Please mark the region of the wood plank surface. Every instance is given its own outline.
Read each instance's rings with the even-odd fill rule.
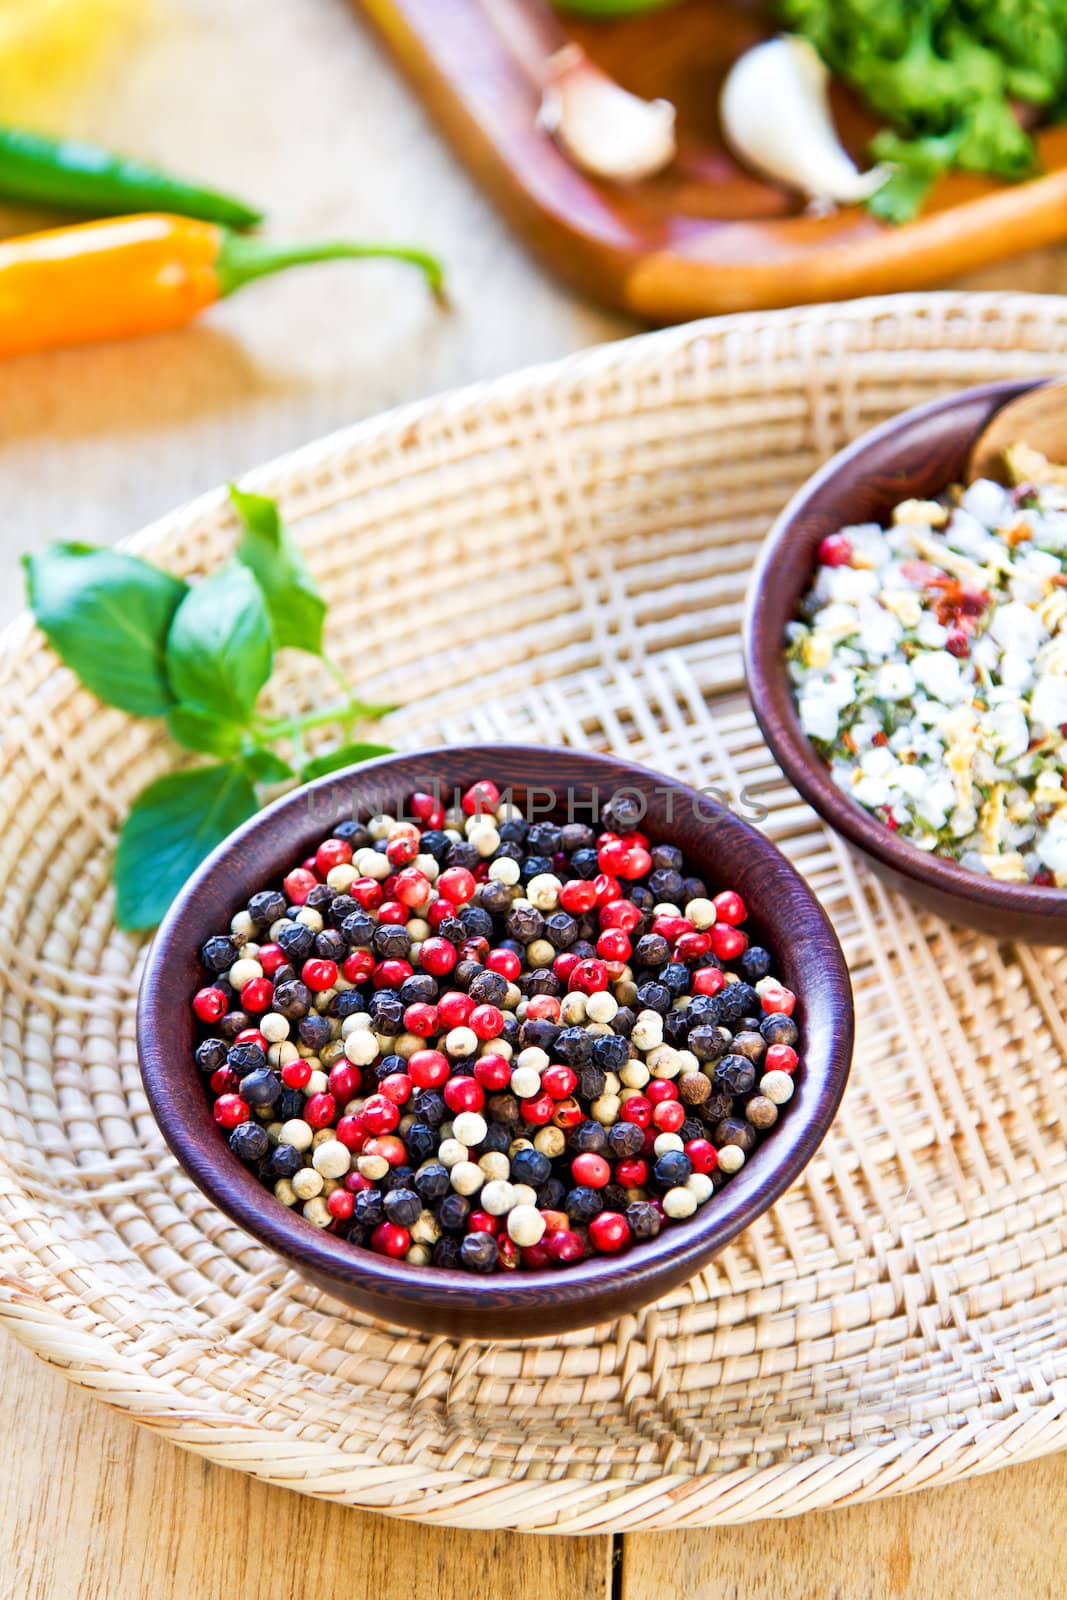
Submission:
[[[43,85],[38,121],[103,138],[271,203],[275,236],[346,232],[415,238],[439,248],[450,269],[455,310],[437,315],[414,276],[389,267],[330,268],[256,286],[182,334],[11,363],[0,370],[0,621],[23,604],[17,555],[54,537],[112,540],[258,461],[389,405],[636,330],[634,324],[568,296],[528,259],[444,149],[343,0],[154,0],[134,38],[94,56],[92,77]],[[272,1490],[180,1451],[80,1392],[0,1335],[0,1600],[364,1600],[609,1600],[612,1543],[427,1530]],[[739,1529],[623,1540],[622,1600],[836,1597],[840,1600],[990,1600],[1020,1592],[1032,1600],[1067,1590],[1063,1528],[1067,1506],[1067,1455],[933,1493],[839,1513]],[[1067,285],[1067,251],[1058,248],[976,274],[956,286],[1055,292]]]

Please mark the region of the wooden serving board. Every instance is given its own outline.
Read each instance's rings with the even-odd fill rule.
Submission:
[[[774,30],[764,7],[719,0],[685,0],[671,8],[608,23],[558,18],[542,0],[357,0],[380,31],[456,151],[532,249],[559,275],[591,297],[651,321],[668,322],[709,314],[912,289],[1015,253],[1067,238],[1067,126],[1047,130],[1039,139],[1043,175],[1016,186],[958,173],[942,180],[918,219],[900,228],[880,224],[858,207],[821,217],[807,215],[796,195],[747,173],[725,149],[717,117],[718,88],[736,55]],[[678,110],[679,154],[670,170],[628,188],[597,182],[575,169],[536,122],[544,61],[569,35],[620,82],[643,97],[667,97]],[[847,91],[835,91],[835,113],[844,139],[859,160],[874,125]]]

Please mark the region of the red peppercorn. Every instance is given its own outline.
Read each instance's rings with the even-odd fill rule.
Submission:
[[[347,841],[331,837],[320,845],[315,856],[315,869],[324,880],[330,871],[338,865],[346,865],[351,862],[353,854],[352,847]]]
[[[952,655],[958,658],[966,658],[970,653],[970,638],[965,628],[957,625],[949,630],[945,643],[945,649]]]
[[[414,1052],[408,1060],[408,1072],[414,1085],[421,1089],[439,1088],[449,1080],[451,1068],[447,1058],[441,1051],[431,1049]]]
[[[439,799],[428,793],[417,791],[412,796],[409,803],[411,814],[428,830],[439,830],[443,825],[445,817],[445,810]]]
[[[473,1076],[459,1076],[451,1078],[444,1086],[443,1095],[446,1106],[456,1115],[465,1112],[480,1112],[485,1105],[485,1093],[481,1084]]]
[[[551,1265],[551,1258],[547,1249],[546,1243],[543,1239],[537,1245],[521,1249],[521,1260],[524,1267],[529,1270],[541,1270]],[[498,1250],[502,1253],[502,1246],[506,1242],[502,1239]],[[509,1238],[506,1243],[513,1243]]]
[[[301,970],[301,978],[307,988],[316,993],[323,992],[331,988],[336,982],[338,974],[337,964],[333,960],[323,959],[311,959],[305,962]]]
[[[547,1092],[542,1092],[536,1096],[520,1101],[520,1112],[524,1121],[535,1126],[545,1125],[551,1120],[556,1104]]]
[[[314,1129],[326,1127],[333,1121],[336,1111],[336,1103],[332,1094],[323,1092],[310,1095],[305,1103],[303,1116],[305,1121]]]
[[[603,905],[600,911],[600,923],[603,930],[616,929],[628,934],[633,932],[640,920],[641,914],[637,906],[631,901],[619,899]]]
[[[646,875],[651,870],[652,860],[648,850],[640,846],[628,848],[622,865],[616,869],[617,875],[627,881],[634,881]]]
[[[422,942],[419,952],[419,961],[423,971],[434,977],[444,976],[453,969],[458,959],[458,953],[454,945],[446,938],[432,936]]]
[[[603,906],[619,899],[621,895],[621,886],[617,878],[613,874],[600,872],[593,881],[596,892],[596,905]]]
[[[206,987],[199,990],[194,997],[193,1002],[194,1013],[200,1021],[209,1024],[219,1021],[227,1010],[227,1001],[225,993],[220,989],[213,987]]]
[[[679,1097],[677,1088],[674,1081],[653,1079],[645,1088],[644,1092],[646,1097],[655,1105],[668,1101],[676,1101]]]
[[[530,1021],[541,1020],[558,1021],[561,1008],[559,999],[551,995],[534,995],[528,999],[526,1007],[526,1019]]]
[[[302,1058],[285,1065],[282,1069],[281,1074],[282,1080],[286,1087],[297,1089],[303,1089],[310,1080],[312,1069],[310,1063]]]
[[[619,928],[610,928],[602,931],[596,942],[597,955],[606,961],[626,963],[632,954],[632,945],[629,936]]]
[[[473,961],[480,965],[484,965],[485,958],[489,955],[488,941],[481,936],[474,936],[463,941],[459,948],[459,959]]]
[[[418,853],[418,838],[417,834],[397,834],[389,839],[386,849],[386,858],[391,866],[398,869],[407,867],[416,857]]]
[[[569,991],[577,991],[590,995],[608,989],[608,976],[604,961],[597,959],[579,960],[571,973],[568,982]]]
[[[284,878],[282,888],[288,902],[294,905],[304,905],[309,894],[319,881],[315,873],[304,867],[294,869]]]
[[[391,1134],[386,1134],[368,1139],[363,1152],[369,1156],[381,1156],[392,1168],[406,1163],[408,1153],[403,1140]]]
[[[364,1125],[372,1135],[388,1134],[398,1125],[400,1114],[397,1105],[384,1094],[378,1093],[367,1098],[360,1113]]]
[[[330,1213],[336,1220],[347,1220],[351,1218],[354,1210],[355,1196],[350,1190],[342,1187],[335,1190],[327,1197],[327,1206]]]
[[[572,1230],[565,1228],[547,1235],[542,1242],[544,1250],[551,1261],[561,1264],[580,1260],[585,1252],[585,1246],[580,1236]]]
[[[234,1040],[234,1044],[242,1044],[251,1043],[255,1044],[266,1053],[269,1048],[269,1042],[259,1028],[249,1027],[238,1033]]]
[[[568,1096],[556,1102],[552,1117],[552,1124],[566,1131],[586,1120],[586,1113],[577,1099],[572,1096]]]
[[[648,1128],[651,1122],[653,1109],[651,1101],[644,1096],[639,1094],[628,1097],[623,1103],[620,1110],[620,1120],[632,1123],[641,1128]]]
[[[439,1019],[443,1027],[450,1029],[465,1025],[473,1012],[475,1004],[468,995],[460,991],[449,991],[438,1000]]]
[[[428,899],[430,891],[430,881],[419,868],[410,867],[399,873],[394,890],[395,898],[408,908],[420,906]]]
[[[359,1092],[361,1085],[361,1075],[358,1067],[342,1058],[331,1067],[328,1076],[329,1091],[338,1103],[345,1104]]]
[[[354,1194],[363,1192],[374,1187],[373,1183],[357,1171],[349,1171],[344,1180],[344,1187]]]
[[[447,868],[439,877],[437,883],[439,894],[454,905],[461,905],[472,900],[476,887],[476,881],[470,871],[461,867]]]
[[[220,1096],[215,1102],[213,1109],[214,1121],[224,1128],[232,1129],[247,1121],[250,1115],[250,1108],[240,1095],[233,1093],[228,1093]]]
[[[409,908],[398,900],[390,899],[384,901],[378,910],[377,916],[379,923],[385,923],[393,925],[402,925],[409,920],[410,912]]]
[[[684,1152],[689,1159],[695,1172],[707,1175],[714,1171],[718,1164],[718,1153],[715,1146],[708,1139],[698,1138],[687,1142],[684,1147]]]
[[[409,1230],[386,1221],[378,1225],[372,1233],[370,1243],[371,1249],[390,1258],[399,1259],[406,1255],[411,1243],[411,1236]]]
[[[591,881],[576,879],[563,884],[559,893],[560,906],[571,915],[580,916],[592,910],[596,903],[597,895],[595,887]]]
[[[462,796],[461,805],[465,814],[469,816],[496,810],[500,802],[500,792],[493,780],[483,779],[472,785]]]
[[[582,958],[570,951],[559,953],[553,964],[552,970],[554,974],[561,983],[568,983],[572,974]]]
[[[502,1033],[505,1023],[503,1013],[494,1005],[484,1004],[475,1007],[468,1020],[468,1024],[479,1040],[487,1041],[497,1037]]]
[[[622,869],[629,854],[629,847],[622,839],[602,835],[598,851],[598,865],[603,873],[622,875]]]
[[[571,1164],[571,1172],[576,1184],[585,1185],[595,1189],[603,1188],[611,1180],[611,1167],[608,1161],[602,1156],[592,1152],[584,1152],[574,1158]]]
[[[287,964],[288,958],[281,946],[275,943],[268,943],[261,946],[257,958],[266,976],[272,978],[280,967]]]
[[[848,565],[851,561],[853,552],[851,543],[847,536],[841,533],[826,535],[820,542],[818,548],[818,560],[823,565],[833,567]]]
[[[694,925],[690,919],[680,916],[660,914],[653,918],[652,931],[667,939],[672,944],[684,935],[695,931]]]
[[[681,935],[675,944],[673,955],[676,961],[687,963],[693,961],[706,954],[711,948],[711,939],[710,934],[702,932],[694,932]]]
[[[491,1053],[478,1058],[473,1065],[474,1078],[483,1088],[491,1092],[497,1092],[504,1089],[509,1085],[511,1077],[511,1069],[509,1061],[503,1056]]]
[[[371,911],[375,910],[381,905],[383,898],[383,891],[377,880],[369,877],[356,879],[350,886],[347,892],[364,910]]]
[[[211,1076],[209,1080],[212,1091],[216,1096],[235,1095],[239,1089],[241,1081],[237,1073],[227,1065],[217,1069]]]
[[[337,1139],[350,1151],[360,1151],[367,1142],[368,1134],[360,1116],[352,1114],[344,1116],[340,1119],[335,1130]]]
[[[403,1019],[405,1031],[427,1039],[436,1032],[438,1027],[438,1008],[430,1003],[416,1002],[406,1008]]]
[[[520,1259],[520,1249],[509,1236],[505,1235],[498,1238],[498,1254],[497,1259],[498,1265],[502,1270],[509,1271],[514,1270],[518,1267]]]
[[[484,1211],[476,1210],[470,1213],[467,1222],[467,1232],[484,1232],[495,1236],[500,1226],[500,1218]]]
[[[725,976],[720,969],[713,967],[707,967],[699,970],[693,975],[692,986],[694,994],[714,995],[720,992],[725,985]]]
[[[405,1072],[395,1072],[389,1074],[379,1082],[379,1092],[399,1106],[404,1105],[410,1099],[413,1089],[413,1083],[411,1077]]]
[[[589,1238],[594,1248],[602,1253],[616,1253],[623,1249],[630,1239],[630,1229],[625,1217],[620,1213],[603,1211],[592,1219],[588,1228]]]
[[[518,955],[510,950],[501,949],[490,951],[485,963],[487,968],[503,976],[510,982],[514,982],[521,974],[522,964]]]
[[[760,993],[762,1009],[769,1014],[777,1014],[792,1015],[796,1002],[796,996],[794,992],[781,985],[767,985]]]
[[[649,1171],[648,1162],[641,1158],[624,1158],[617,1163],[615,1171],[616,1181],[625,1188],[637,1188],[642,1187],[647,1183]]]
[[[400,959],[387,959],[379,963],[373,973],[372,982],[375,989],[387,988],[392,989],[399,989],[413,973],[413,967],[409,961]]]
[[[570,1220],[566,1212],[552,1209],[541,1210],[542,1219],[544,1223],[546,1235],[556,1233],[568,1229],[570,1225]]]
[[[736,926],[745,921],[748,914],[746,906],[740,896],[735,891],[725,890],[713,897],[713,904],[716,911],[717,923],[725,923]]]
[[[765,1058],[765,1071],[783,1071],[789,1074],[795,1072],[798,1062],[798,1056],[796,1051],[793,1047],[783,1044],[775,1044],[768,1047]]]
[[[653,1126],[664,1132],[676,1132],[681,1128],[686,1116],[685,1107],[678,1101],[667,1100],[655,1105],[652,1114],[652,1122]]]
[[[577,1085],[577,1075],[569,1066],[562,1064],[554,1064],[544,1071],[541,1078],[542,1087],[555,1101],[561,1101],[572,1095]]]
[[[726,923],[716,923],[711,930],[711,943],[712,953],[720,959],[731,960],[737,957],[747,948],[748,938],[741,930]]]
[[[240,991],[240,1001],[242,1009],[249,1013],[258,1014],[269,1010],[273,999],[274,986],[267,977],[260,977],[249,980]]]
[[[374,969],[375,963],[373,954],[368,950],[356,949],[347,956],[341,967],[342,974],[349,983],[358,984],[367,978]]]

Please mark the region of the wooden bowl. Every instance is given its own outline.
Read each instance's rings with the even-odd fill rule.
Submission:
[[[1067,892],[1042,886],[1002,883],[975,873],[950,860],[924,852],[894,833],[839,789],[800,725],[784,655],[785,628],[812,578],[819,540],[846,525],[886,520],[896,504],[907,498],[932,498],[965,475],[970,448],[987,422],[1007,401],[1035,386],[1035,382],[1009,381],[979,386],[903,412],[861,437],[826,463],[791,500],[773,527],[763,547],[750,584],[743,632],[748,687],[757,720],[774,756],[796,788],[829,825],[845,837],[887,881],[939,915],[990,934],[1049,944],[1067,944]]]
[[[138,1003],[138,1043],[142,1073],[151,1106],[170,1147],[195,1182],[227,1215],[321,1289],[374,1317],[431,1332],[490,1338],[524,1338],[602,1322],[651,1302],[688,1278],[771,1204],[804,1168],[827,1131],[847,1081],[853,1038],[853,1006],[847,969],[832,927],[811,891],[781,853],[751,827],[694,790],[624,761],[564,749],[490,745],[397,755],[329,776],[274,803],[221,844],[184,888],[159,930],[148,955]],[[801,1060],[794,1099],[742,1169],[691,1219],[615,1258],[601,1257],[557,1270],[476,1276],[464,1272],[414,1267],[350,1245],[284,1208],[229,1150],[216,1124],[194,1056],[195,1030],[189,999],[202,980],[198,949],[259,889],[277,880],[355,807],[365,816],[436,782],[462,790],[486,775],[511,786],[516,803],[536,805],[538,816],[565,814],[567,792],[576,796],[575,820],[589,820],[582,803],[597,794],[601,807],[619,788],[639,792],[648,803],[644,827],[654,839],[676,843],[710,884],[734,886],[748,903],[753,931],[775,953],[777,972],[798,995]]]

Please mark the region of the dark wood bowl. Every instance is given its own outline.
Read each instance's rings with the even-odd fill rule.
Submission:
[[[225,840],[186,885],[160,927],[147,958],[139,999],[138,1042],[143,1079],[153,1111],[172,1150],[195,1182],[227,1215],[321,1289],[372,1316],[425,1331],[486,1338],[525,1338],[603,1322],[634,1310],[688,1279],[778,1197],[809,1161],[829,1127],[847,1081],[854,1036],[850,981],[837,939],[814,895],[784,856],[757,831],[696,791],[627,762],[565,749],[490,745],[434,750],[386,758],[327,777],[277,801]],[[793,1100],[738,1174],[689,1220],[615,1258],[601,1257],[562,1269],[487,1276],[411,1266],[350,1245],[282,1207],[230,1151],[216,1125],[194,1057],[195,1033],[189,998],[202,981],[199,946],[259,889],[279,878],[355,807],[378,810],[436,782],[461,789],[488,775],[547,816],[548,793],[577,795],[579,808],[595,792],[601,805],[619,788],[640,792],[649,806],[643,826],[653,838],[678,844],[708,883],[736,887],[750,908],[752,931],[772,949],[781,978],[798,994],[801,1060]]]
[[[754,711],[766,741],[789,779],[824,820],[857,848],[884,879],[939,915],[991,935],[1047,944],[1067,944],[1067,892],[1048,887],[1005,883],[984,877],[948,859],[928,854],[896,835],[839,789],[800,725],[784,658],[785,629],[812,577],[819,540],[843,526],[887,519],[894,505],[907,498],[931,498],[964,477],[971,446],[989,419],[1009,400],[1037,385],[1034,381],[1008,381],[979,386],[909,410],[868,432],[826,463],[791,500],[768,535],[750,583],[744,629],[746,673]]]

